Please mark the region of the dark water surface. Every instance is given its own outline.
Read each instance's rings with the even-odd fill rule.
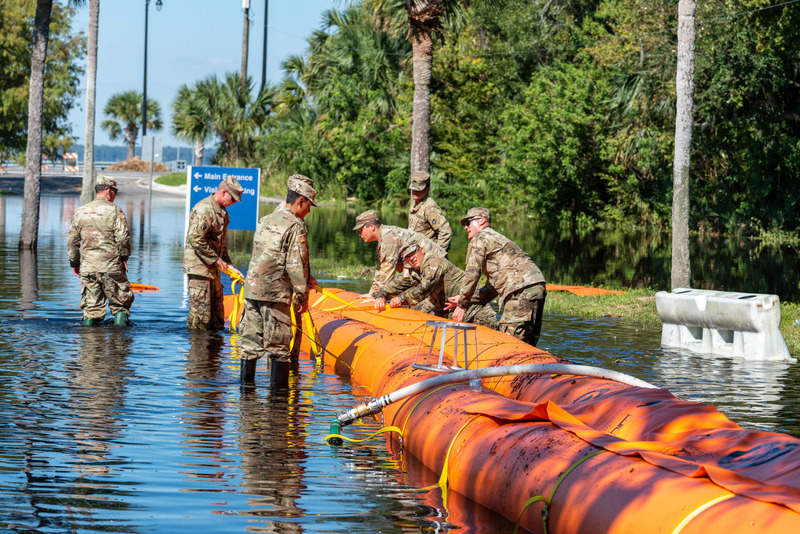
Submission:
[[[80,327],[79,282],[67,265],[65,241],[69,223],[78,203],[77,197],[43,197],[39,252],[20,256],[17,250],[22,197],[0,197],[0,504],[0,530],[46,532],[448,532],[511,532],[511,523],[451,493],[445,508],[439,491],[418,491],[438,478],[383,438],[334,450],[323,442],[333,416],[356,403],[350,384],[304,357],[293,376],[289,392],[272,392],[263,385],[244,395],[238,386],[238,337],[227,333],[189,333],[185,328],[187,300],[181,267],[184,202],[156,200],[152,228],[147,227],[145,201],[118,199],[133,227],[133,253],[129,264],[131,281],[159,286],[162,291],[137,294],[132,311],[134,327]],[[610,320],[547,316],[540,346],[575,362],[619,370],[667,388],[681,398],[714,404],[744,427],[788,432],[800,437],[799,366],[773,362],[751,363],[661,351],[660,332]],[[353,214],[331,209],[309,218],[311,253],[373,262],[374,246],[362,244],[350,230]],[[363,437],[381,427],[377,421],[347,427],[349,437]],[[233,235],[233,246],[247,248],[252,232]],[[364,284],[328,281],[323,284],[359,290]],[[259,380],[267,378],[265,366],[259,366]]]

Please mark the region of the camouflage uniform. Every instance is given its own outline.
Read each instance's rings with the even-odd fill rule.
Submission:
[[[432,305],[433,310],[431,314],[452,319],[453,309],[448,312],[444,310],[447,298],[458,295],[465,273],[447,259],[424,254],[416,280],[410,277],[396,277],[376,293],[374,297],[388,299],[398,297],[404,305],[417,305],[427,299]],[[466,310],[464,321],[478,324],[495,329],[499,327],[496,315],[490,304],[472,304]]]
[[[487,303],[499,295],[503,313],[500,319],[500,330],[510,334],[534,346],[537,344],[541,330],[542,312],[546,295],[545,280],[540,270],[526,253],[516,244],[490,227],[485,227],[472,238],[468,247],[465,274],[459,294],[459,303]],[[486,274],[487,282],[476,294],[476,289],[482,272]]]
[[[130,234],[125,216],[121,208],[104,198],[97,198],[90,203],[79,208],[72,220],[68,236],[68,257],[71,267],[79,269],[82,287],[81,292],[81,307],[84,319],[104,319],[107,302],[113,315],[123,312],[129,316],[134,297],[127,278],[124,265],[130,254]],[[98,184],[103,185],[101,181],[99,176]]]
[[[223,292],[219,271],[214,264],[220,258],[227,263],[231,263],[227,247],[227,228],[230,220],[226,209],[218,205],[213,194],[196,204],[191,210],[185,243],[184,258],[184,273],[188,275],[189,311],[187,322],[187,328],[205,330],[220,330],[224,328],[224,315]]]
[[[449,249],[452,233],[450,225],[444,216],[442,210],[436,202],[429,195],[422,201],[417,203],[412,200],[409,207],[409,220],[408,229],[421,234],[437,243],[440,247],[446,251]]]
[[[282,202],[273,213],[262,218],[258,223],[254,238],[253,256],[248,269],[245,288],[245,324],[242,336],[242,357],[248,360],[257,359],[267,354],[274,360],[288,362],[290,358],[291,322],[291,304],[299,309],[308,299],[310,273],[306,226],[303,220],[297,217]]]
[[[378,267],[373,278],[369,294],[373,295],[393,278],[396,272],[403,272],[403,258],[419,246],[425,251],[425,257],[434,256],[444,258],[447,252],[429,238],[410,230],[389,225],[381,225],[377,247]]]

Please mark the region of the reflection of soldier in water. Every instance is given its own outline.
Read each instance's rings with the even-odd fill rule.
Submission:
[[[304,441],[306,423],[299,397],[299,390],[291,384],[288,389],[257,390],[252,388],[243,391],[240,403],[241,466],[243,471],[242,483],[245,487],[243,493],[250,495],[248,502],[252,508],[252,516],[265,522],[254,528],[264,532],[302,532],[302,525],[296,522],[305,517],[306,511],[298,506],[297,500],[306,488],[304,481],[304,464],[307,458]],[[240,515],[249,515],[247,511],[241,511]],[[263,511],[269,509],[269,517]]]
[[[109,475],[109,454],[120,431],[118,414],[124,409],[126,391],[127,361],[132,340],[127,330],[103,329],[81,329],[78,334],[79,345],[76,366],[69,368],[69,379],[73,386],[71,398],[79,417],[74,423],[74,438],[79,450],[78,470],[85,475]]]
[[[187,438],[185,442],[188,449],[193,449],[189,455],[209,458],[214,465],[218,463],[222,449],[225,445],[223,428],[225,422],[224,411],[220,408],[225,399],[225,390],[213,384],[219,382],[221,374],[224,370],[222,364],[222,352],[225,345],[225,339],[220,333],[213,331],[195,331],[190,334],[190,347],[186,359],[184,398],[182,403],[185,408],[183,418],[185,422],[183,435]]]

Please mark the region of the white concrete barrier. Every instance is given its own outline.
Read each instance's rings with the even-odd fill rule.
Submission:
[[[779,329],[781,317],[779,297],[775,295],[714,291],[680,288],[669,292],[657,292],[656,297],[657,310],[662,322],[662,346],[680,348],[695,352],[743,358],[749,360],[797,361],[791,357]]]

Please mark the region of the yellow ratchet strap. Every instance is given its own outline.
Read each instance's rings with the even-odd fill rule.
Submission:
[[[229,269],[217,269],[231,277],[231,289],[232,293],[235,297],[233,308],[229,317],[230,325],[230,329],[233,333],[237,332],[237,327],[244,305],[244,290],[245,280],[241,278],[238,274]],[[241,286],[237,293],[237,285],[241,285]]]

